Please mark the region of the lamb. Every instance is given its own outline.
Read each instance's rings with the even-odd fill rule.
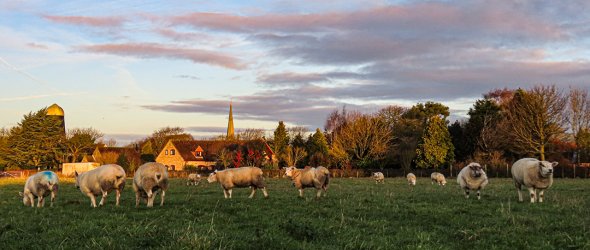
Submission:
[[[238,168],[228,169],[211,173],[207,179],[209,183],[218,182],[220,183],[223,189],[225,198],[231,198],[232,194],[232,189],[235,187],[249,187],[253,190],[248,198],[253,198],[257,189],[259,188],[262,189],[265,198],[268,198],[268,194],[264,182],[263,173],[261,169],[257,167],[242,167]]]
[[[462,169],[457,176],[457,181],[460,186],[464,191],[466,198],[469,198],[469,190],[477,190],[477,198],[479,201],[481,197],[480,194],[480,190],[484,188],[488,183],[488,179],[486,174],[482,168],[480,164],[472,162]]]
[[[372,175],[373,179],[376,181],[376,185],[378,183],[380,183],[384,184],[384,176],[382,172],[374,172]]]
[[[160,191],[161,201],[159,206],[163,206],[165,198],[165,194],[168,188],[168,174],[167,167],[160,163],[153,162],[149,162],[142,165],[136,170],[133,181],[133,188],[136,194],[136,207],[139,207],[140,198],[146,199],[147,203],[147,207],[153,207],[153,205],[157,192]]]
[[[446,180],[443,174],[437,172],[433,172],[431,175],[431,180],[432,184],[437,183],[438,183],[439,187],[441,184],[443,187],[446,183]]]
[[[26,182],[24,187],[24,191],[18,193],[23,199],[23,205],[28,206],[34,207],[34,199],[37,198],[37,207],[43,207],[45,202],[45,197],[51,194],[50,206],[52,207],[57,194],[59,183],[58,176],[54,172],[50,171],[43,171],[29,177]]]
[[[294,167],[290,167],[286,168],[285,172],[287,176],[291,178],[295,187],[299,190],[299,197],[303,198],[303,189],[307,187],[315,187],[317,191],[316,195],[317,199],[321,197],[322,189],[325,197],[328,186],[330,174],[329,170],[324,167],[320,166],[316,168],[307,167],[303,169],[298,169]]]
[[[416,184],[416,176],[412,173],[408,173],[407,176],[408,185],[413,186],[417,185]]]
[[[96,204],[95,196],[102,195],[102,198],[99,204],[101,206],[105,205],[107,193],[114,190],[116,191],[116,206],[119,206],[121,193],[125,186],[126,179],[126,174],[124,170],[121,166],[114,164],[107,164],[81,174],[75,172],[76,182],[76,187],[84,194],[90,198],[92,207],[97,207]]]
[[[187,185],[199,185],[201,180],[201,176],[200,174],[192,173],[193,174],[189,174],[187,180]]]
[[[544,190],[550,188],[553,182],[553,167],[559,164],[556,162],[540,161],[533,158],[523,158],[514,163],[511,170],[515,186],[517,190],[520,203],[523,199],[521,192],[521,187],[524,185],[529,191],[531,199],[530,203],[543,202],[544,194]],[[537,195],[537,191],[539,191],[538,197]]]

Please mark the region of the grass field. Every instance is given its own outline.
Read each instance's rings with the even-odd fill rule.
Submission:
[[[54,207],[36,208],[25,207],[17,193],[24,185],[24,179],[0,179],[0,249],[64,248],[68,249],[85,248],[112,249],[132,248],[253,249],[496,249],[590,249],[590,180],[557,179],[546,195],[546,202],[541,204],[518,203],[515,189],[509,179],[492,179],[479,202],[473,195],[467,201],[453,179],[444,187],[434,186],[426,179],[418,179],[418,185],[411,191],[403,178],[387,178],[384,185],[377,185],[371,179],[332,179],[327,197],[317,200],[313,198],[314,191],[307,189],[305,199],[297,199],[297,192],[287,179],[267,179],[270,198],[265,200],[259,191],[254,199],[248,199],[249,189],[234,189],[233,200],[225,200],[218,184],[202,184],[198,186],[185,186],[183,180],[173,179],[165,206],[148,209],[143,205],[138,209],[134,207],[134,196],[129,178],[122,198],[122,207],[114,207],[114,195],[110,194],[105,207],[91,209],[89,199],[76,190],[71,180],[61,180],[60,192]]]

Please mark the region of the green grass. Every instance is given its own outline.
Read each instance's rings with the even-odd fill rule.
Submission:
[[[172,179],[165,206],[147,209],[144,204],[136,210],[130,178],[122,196],[121,207],[114,207],[114,195],[110,194],[105,207],[91,208],[89,199],[76,190],[71,180],[63,180],[55,207],[36,208],[24,207],[16,192],[22,191],[24,179],[0,179],[0,249],[75,248],[120,249],[124,248],[259,249],[497,249],[590,249],[590,180],[557,179],[553,187],[546,192],[546,202],[541,204],[518,203],[516,192],[509,179],[492,179],[479,202],[474,195],[467,201],[453,179],[446,187],[432,186],[428,179],[418,179],[418,184],[412,192],[403,178],[388,178],[382,186],[369,179],[332,179],[327,196],[317,200],[313,198],[316,192],[306,188],[306,199],[297,199],[297,192],[287,179],[267,179],[270,198],[265,200],[259,191],[254,199],[248,199],[249,189],[234,189],[233,199],[225,200],[218,184],[202,184],[198,186],[185,186],[183,180]]]

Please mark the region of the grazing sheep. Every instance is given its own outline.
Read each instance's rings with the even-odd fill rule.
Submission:
[[[287,176],[291,178],[295,187],[299,190],[299,196],[303,199],[303,189],[307,187],[315,187],[317,191],[316,197],[320,198],[323,189],[325,197],[328,186],[330,174],[329,170],[324,167],[320,166],[316,168],[307,167],[303,169],[298,169],[294,167],[288,167],[285,172]]]
[[[136,194],[136,207],[139,207],[140,198],[145,198],[147,202],[147,207],[153,207],[154,200],[157,193],[160,189],[161,197],[161,201],[160,206],[163,206],[166,192],[168,188],[168,174],[167,167],[160,163],[153,162],[149,162],[142,165],[136,170],[133,181],[133,188]]]
[[[75,171],[76,181],[76,187],[84,194],[90,198],[92,207],[96,207],[96,203],[95,196],[102,195],[102,198],[99,204],[101,206],[105,205],[107,193],[115,189],[116,193],[116,206],[119,206],[120,196],[125,186],[126,176],[124,169],[120,166],[115,164],[107,164],[109,165],[104,165],[84,173],[79,174]]]
[[[228,169],[211,173],[207,179],[209,183],[218,182],[220,183],[223,189],[225,198],[231,198],[232,194],[232,189],[235,187],[249,187],[253,190],[248,198],[253,198],[257,189],[259,188],[262,189],[265,198],[268,198],[268,194],[264,182],[263,173],[261,169],[257,167],[242,167],[238,168]]]
[[[432,184],[437,183],[438,183],[439,187],[440,185],[444,186],[446,184],[446,180],[444,175],[440,173],[436,172],[433,172],[431,175],[431,180]]]
[[[469,190],[477,190],[477,197],[479,201],[481,197],[480,194],[480,190],[484,188],[488,183],[488,179],[486,174],[479,163],[471,163],[463,168],[459,173],[457,177],[457,181],[465,193],[465,197],[469,199]]]
[[[521,187],[524,185],[529,191],[531,199],[530,202],[535,203],[538,199],[538,202],[543,202],[544,194],[544,190],[552,186],[553,180],[553,167],[559,164],[556,162],[540,161],[533,158],[524,158],[515,162],[512,167],[511,171],[516,189],[518,190],[519,200],[521,203],[523,200],[521,192]],[[538,198],[537,195],[537,191],[539,191]]]
[[[201,180],[201,176],[200,174],[192,173],[193,174],[189,174],[187,180],[187,185],[199,185]]]
[[[407,176],[408,185],[413,186],[417,185],[416,184],[416,176],[412,173],[408,173]]]
[[[43,207],[45,200],[44,198],[49,195],[51,195],[50,206],[53,206],[53,203],[57,194],[59,183],[58,176],[54,172],[50,171],[43,171],[29,177],[26,182],[24,187],[24,191],[19,193],[20,196],[23,197],[23,205],[28,206],[34,207],[34,199],[38,198],[37,207]]]
[[[382,172],[374,172],[372,175],[373,179],[376,181],[376,185],[378,183],[380,183],[384,184],[384,176]]]

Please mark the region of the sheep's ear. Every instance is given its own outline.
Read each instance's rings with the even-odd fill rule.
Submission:
[[[551,163],[552,167],[554,167],[558,165],[558,162],[553,162]]]
[[[75,171],[75,177],[78,177],[79,173],[78,175],[77,171]]]
[[[24,197],[24,196],[23,192],[18,192],[18,193],[20,197]]]

